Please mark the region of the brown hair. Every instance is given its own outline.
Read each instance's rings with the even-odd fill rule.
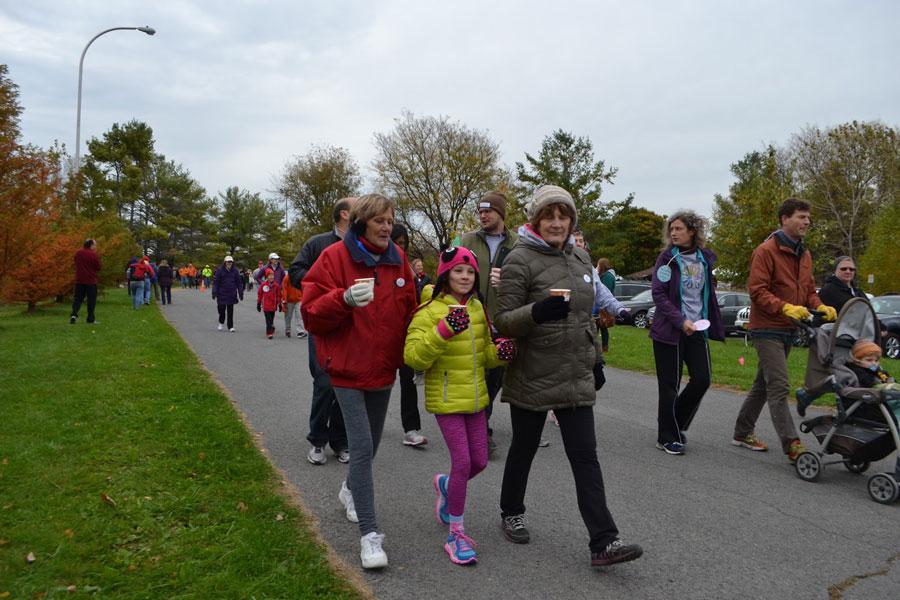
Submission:
[[[547,218],[552,218],[555,208],[558,208],[561,214],[570,218],[569,234],[573,233],[576,222],[576,215],[574,210],[567,204],[560,202],[553,202],[543,207],[535,214],[531,216],[530,223],[536,232],[538,230],[540,221]]]
[[[787,198],[781,205],[778,212],[779,224],[781,224],[782,217],[791,217],[797,211],[810,211],[810,205],[807,201],[795,198]]]
[[[601,274],[611,269],[611,264],[608,258],[600,258],[597,262],[596,267],[598,272]]]
[[[682,222],[688,230],[694,234],[692,239],[693,247],[700,248],[705,245],[705,232],[706,220],[695,212],[690,210],[681,210],[668,217],[664,226],[663,235],[663,245],[669,248],[672,244],[670,236],[670,228],[673,222],[677,220]]]

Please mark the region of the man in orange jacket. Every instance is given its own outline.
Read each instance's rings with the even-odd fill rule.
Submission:
[[[836,317],[836,309],[823,305],[816,293],[811,254],[803,245],[803,239],[810,225],[810,205],[801,199],[789,198],[783,202],[779,210],[780,228],[755,249],[751,257],[748,288],[751,299],[750,324],[750,337],[759,357],[758,369],[754,383],[741,408],[735,424],[732,444],[756,451],[765,451],[769,447],[755,436],[754,429],[763,406],[768,403],[774,427],[780,439],[781,447],[792,464],[805,449],[800,441],[788,405],[789,383],[787,359],[797,328],[795,321],[808,320],[811,315],[807,307],[823,312],[826,320],[833,321]]]
[[[282,289],[284,309],[285,327],[285,333],[286,337],[291,337],[291,325],[296,315],[297,327],[296,337],[301,339],[306,338],[308,334],[305,330],[300,309],[302,298],[302,291],[291,285],[289,275],[285,274],[282,283]]]

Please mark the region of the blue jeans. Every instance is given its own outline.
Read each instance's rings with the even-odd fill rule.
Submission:
[[[151,282],[148,278],[143,281],[144,286],[143,287],[143,294],[142,298],[144,304],[150,304],[151,292]]]
[[[328,375],[320,366],[317,360],[313,336],[309,335],[308,340],[309,368],[313,381],[313,394],[310,412],[310,427],[307,439],[313,446],[324,447],[327,443],[336,453],[348,447],[347,436],[343,416]]]
[[[131,280],[129,287],[131,293],[134,310],[138,310],[143,303],[144,291],[144,281],[140,280]]]

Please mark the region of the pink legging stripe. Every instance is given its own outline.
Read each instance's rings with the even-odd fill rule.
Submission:
[[[448,484],[448,513],[454,516],[462,516],[464,512],[468,480],[473,478],[485,468],[488,460],[486,411],[482,410],[474,414],[458,414],[436,415],[437,421],[446,442],[451,458],[451,469]]]

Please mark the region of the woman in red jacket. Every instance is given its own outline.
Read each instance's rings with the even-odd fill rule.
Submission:
[[[349,474],[339,494],[349,520],[358,522],[361,534],[361,561],[364,568],[380,568],[387,565],[387,557],[382,547],[384,536],[378,532],[374,504],[372,462],[381,437],[391,390],[402,361],[406,329],[416,305],[414,277],[403,252],[390,238],[394,217],[394,203],[378,193],[360,197],[353,205],[350,214],[351,226],[341,242],[335,243],[325,249],[304,278],[302,284],[303,300],[301,310],[306,327],[315,338],[317,357],[323,369],[329,374],[347,429],[350,457]]]
[[[275,329],[274,323],[275,311],[282,311],[281,289],[279,285],[275,280],[274,270],[270,268],[266,268],[264,272],[264,278],[261,279],[258,292],[257,311],[264,313],[266,324],[266,334],[268,339],[272,339]]]

